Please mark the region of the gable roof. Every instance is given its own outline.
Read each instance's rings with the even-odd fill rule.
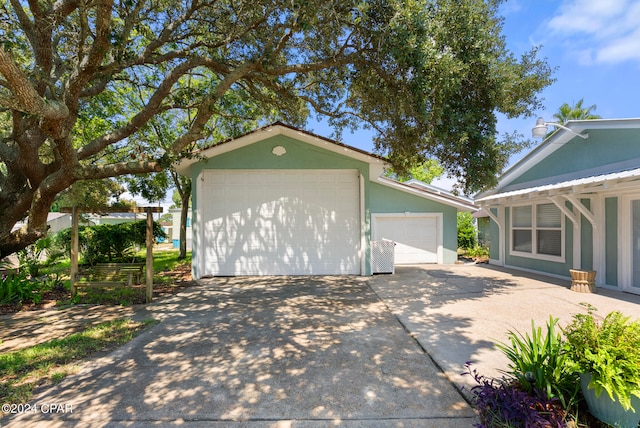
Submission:
[[[562,147],[576,138],[581,138],[574,134],[584,134],[591,130],[609,130],[632,129],[640,129],[640,118],[630,118],[628,119],[606,119],[584,120],[570,120],[565,125],[569,130],[561,128],[545,139],[517,162],[503,173],[499,179],[498,185],[495,188],[476,194],[474,200],[479,201],[498,198],[488,198],[493,195],[501,195],[506,194],[505,190],[513,196],[516,196],[513,189],[506,190],[509,185],[536,165]],[[528,189],[518,189],[516,194],[523,194],[529,191],[538,191],[536,186]],[[596,172],[591,177],[597,177],[604,174]],[[552,186],[562,187],[563,183],[557,183]],[[572,180],[567,179],[562,181],[571,182]]]
[[[278,135],[283,135],[306,143],[315,146],[368,163],[372,165],[377,165],[382,168],[388,165],[388,161],[383,157],[336,141],[280,122],[275,123],[262,127],[236,138],[232,138],[212,145],[194,152],[194,157],[189,159],[183,159],[177,163],[175,167],[177,172],[183,175],[190,176],[192,165],[198,162],[203,158],[211,158],[252,144]]]

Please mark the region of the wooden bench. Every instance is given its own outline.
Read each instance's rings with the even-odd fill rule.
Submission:
[[[145,263],[99,263],[91,268],[78,272],[74,282],[74,287],[107,287],[130,286],[134,284],[140,284]]]

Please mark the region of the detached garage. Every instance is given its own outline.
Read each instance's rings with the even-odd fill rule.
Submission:
[[[466,200],[432,188],[401,183],[382,177],[386,164],[383,158],[282,124],[276,123],[243,136],[203,149],[192,159],[182,161],[177,167],[177,171],[193,179],[193,278],[211,276],[264,275],[368,275],[372,273],[370,253],[371,240],[389,240],[395,242],[395,263],[454,263],[457,257],[456,215],[458,210],[472,211],[475,207]]]

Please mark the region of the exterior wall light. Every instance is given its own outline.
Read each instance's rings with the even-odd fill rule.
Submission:
[[[576,132],[561,124],[552,122],[550,123],[545,122],[543,118],[538,118],[535,126],[532,130],[532,134],[533,138],[544,138],[547,134],[549,125],[561,128],[575,135],[584,139],[588,139],[588,134],[581,134]]]

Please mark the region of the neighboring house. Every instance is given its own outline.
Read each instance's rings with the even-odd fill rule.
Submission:
[[[178,172],[193,179],[193,278],[220,275],[282,275],[345,274],[368,275],[377,270],[371,266],[370,250],[372,241],[395,241],[395,263],[454,263],[457,258],[457,210],[472,211],[476,208],[467,200],[414,185],[401,183],[382,177],[387,162],[381,157],[280,123],[276,123],[200,151],[197,157],[183,160],[177,167]]]
[[[172,216],[172,221],[171,236],[172,244],[174,248],[179,248],[180,232],[181,208],[173,208],[169,210]],[[191,251],[192,247],[192,228],[191,224],[192,216],[192,212],[191,210],[187,213],[186,236],[186,247],[187,251]]]
[[[566,125],[571,131],[559,129],[503,174],[496,188],[477,195],[475,201],[491,218],[491,263],[537,272],[564,278],[569,276],[569,269],[597,270],[596,285],[640,294],[640,119],[618,119],[613,120],[585,120],[569,121]],[[572,132],[588,134],[588,139],[581,138]]]
[[[106,214],[92,213],[86,214],[86,221],[91,225],[118,224],[128,222],[132,222],[138,220],[146,220],[146,213],[122,213],[110,213]]]
[[[66,213],[52,212],[48,212],[47,219],[48,233],[51,234],[58,232],[61,230],[71,227],[71,214]],[[16,230],[24,226],[24,222],[17,222],[11,230]]]

